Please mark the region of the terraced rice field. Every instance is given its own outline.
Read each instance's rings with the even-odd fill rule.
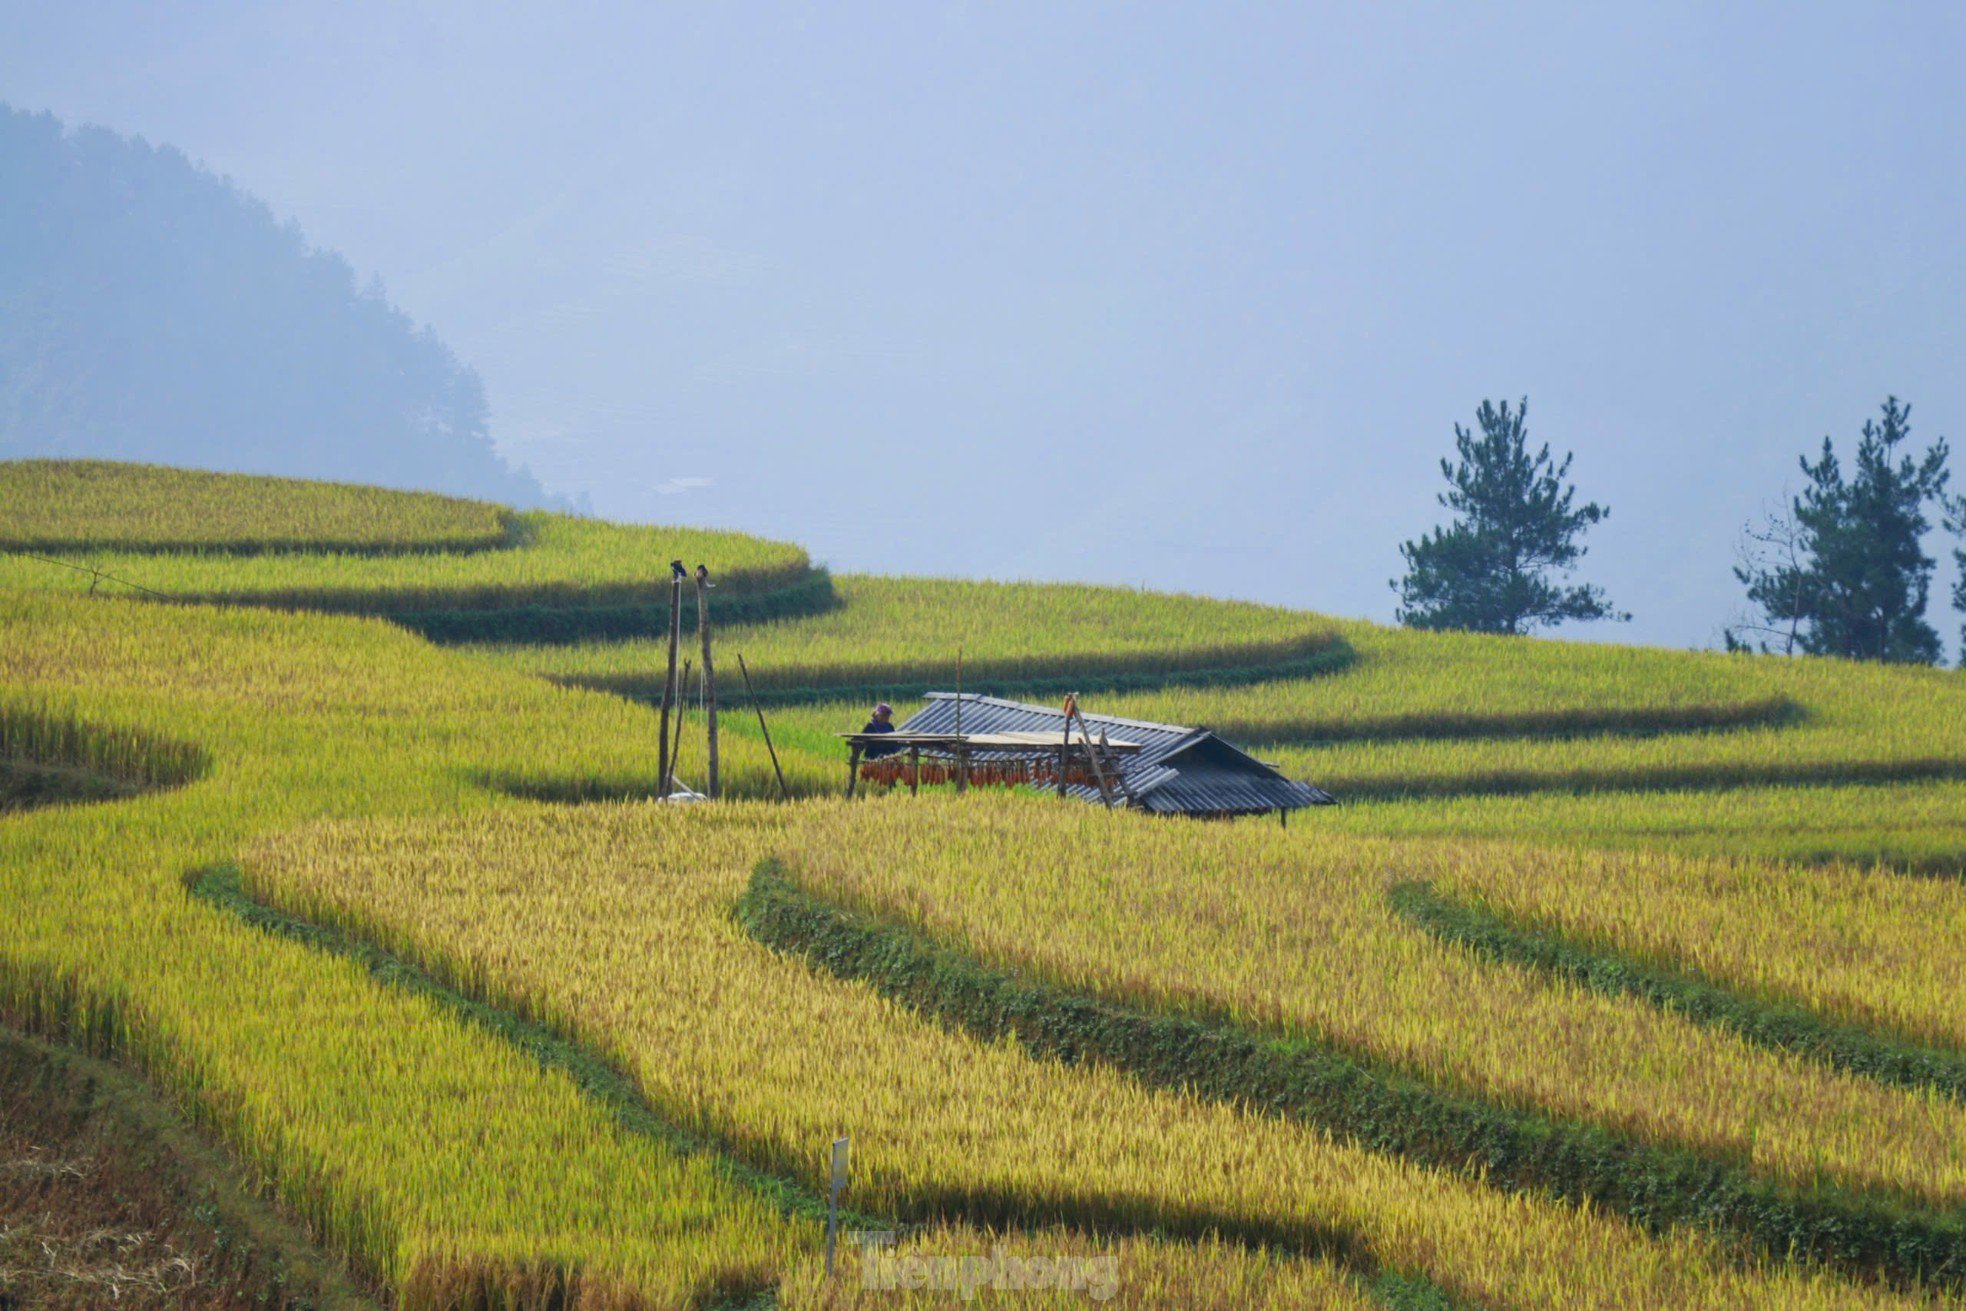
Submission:
[[[105,466],[122,474],[54,477],[47,461],[0,462],[0,504],[39,505],[21,536],[64,564],[5,550],[13,534],[0,530],[0,589],[121,594],[154,601],[232,605],[404,618],[437,636],[559,635],[589,631],[602,614],[601,631],[642,631],[666,625],[669,560],[716,561],[720,597],[750,602],[758,614],[804,612],[830,604],[830,588],[798,546],[713,530],[631,526],[547,512],[518,513],[449,499],[336,485],[191,474],[142,466]],[[250,507],[260,484],[271,483],[268,504],[216,516],[211,549],[188,550],[184,536],[210,502],[230,499]],[[264,549],[284,540],[273,527],[292,515],[296,536],[317,522],[330,537],[328,550]],[[590,615],[586,628],[572,616]]]
[[[1115,588],[851,576],[835,580],[841,607],[821,616],[735,625],[722,632],[723,644],[745,655],[761,697],[776,704],[835,699],[848,689],[868,700],[895,699],[968,680],[970,686],[1062,692],[1085,686],[1241,679],[1251,670],[1281,675],[1305,666],[1338,668],[1350,657],[1333,623],[1276,607]],[[559,682],[640,697],[659,696],[666,649],[659,641],[645,640],[559,645],[490,644],[477,649],[488,660]]]
[[[761,1167],[819,1185],[824,1161],[806,1147],[852,1128],[863,1142],[858,1197],[875,1210],[913,1221],[953,1214],[996,1223],[1139,1225],[1146,1216],[1172,1228],[1268,1241],[1343,1262],[1419,1275],[1460,1296],[1518,1306],[1727,1306],[1744,1297],[1803,1305],[1870,1304],[1880,1294],[1800,1281],[1785,1271],[1737,1270],[1719,1248],[1688,1233],[1653,1241],[1621,1222],[1365,1151],[1316,1131],[1192,1097],[1147,1090],[1117,1071],[1036,1060],[1012,1046],[979,1044],[860,986],[829,978],[749,937],[731,914],[760,852],[814,841],[799,808],[703,817],[643,807],[517,815],[496,823],[334,826],[289,837],[249,852],[248,877],[257,892],[307,918],[375,934],[386,947],[442,970],[466,990],[502,999],[618,1057],[657,1105]],[[856,817],[843,805],[821,805],[815,823],[851,834]],[[486,904],[526,905],[521,927],[483,914]]]
[[[1156,1307],[1861,1307],[1966,1306],[1966,974],[1966,680],[1948,672],[1405,632],[1285,610],[1109,589],[849,577],[767,619],[743,604],[826,583],[798,548],[699,530],[632,528],[375,491],[108,466],[0,466],[0,497],[38,516],[10,542],[166,590],[173,604],[0,552],[0,776],[40,780],[0,807],[0,1017],[135,1067],[244,1163],[365,1285],[405,1307],[941,1306],[991,1304]],[[991,792],[842,801],[835,731],[858,726],[867,698],[951,685],[959,646],[967,688],[1049,699],[1063,686],[1102,687],[1090,709],[1217,726],[1349,803],[1276,823],[1188,824]],[[719,648],[753,665],[795,804],[788,806],[726,655],[723,805],[653,805],[656,646],[644,639],[437,646],[412,629],[431,610],[660,611],[667,559],[703,559],[727,586]],[[853,1137],[849,1227],[895,1233],[825,1277],[820,1259],[826,1145]],[[700,708],[689,707],[682,778],[701,780]]]
[[[428,493],[391,491],[373,487],[94,461],[0,460],[0,551],[170,551],[203,553],[468,551],[505,545],[514,516],[498,505]]]

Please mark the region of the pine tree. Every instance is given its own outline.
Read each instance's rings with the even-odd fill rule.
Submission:
[[[1550,580],[1554,571],[1568,572],[1585,552],[1578,540],[1586,528],[1606,518],[1609,511],[1596,503],[1574,506],[1575,488],[1566,484],[1572,455],[1554,464],[1546,444],[1532,455],[1526,444],[1526,396],[1515,410],[1484,400],[1477,412],[1479,436],[1455,424],[1458,460],[1442,460],[1440,468],[1451,487],[1438,500],[1457,515],[1453,522],[1399,548],[1409,571],[1391,585],[1401,598],[1397,618],[1411,627],[1517,634],[1569,620],[1626,619],[1594,585],[1565,586]]]
[[[1800,458],[1807,485],[1793,501],[1790,515],[1801,545],[1793,560],[1745,563],[1734,571],[1765,621],[1744,626],[1744,631],[1784,630],[1795,635],[1795,645],[1804,653],[1903,663],[1935,663],[1941,654],[1938,634],[1924,618],[1935,561],[1923,551],[1922,539],[1932,526],[1927,506],[1945,504],[1947,446],[1943,438],[1920,457],[1899,449],[1910,439],[1910,407],[1892,396],[1883,404],[1881,419],[1866,421],[1847,477],[1827,436],[1818,459]],[[1738,629],[1728,634],[1729,646],[1745,647]]]
[[[1955,551],[1954,557],[1958,575],[1953,594],[1954,607],[1966,615],[1966,496],[1962,496],[1951,503],[1947,526],[1962,538],[1962,546]],[[1961,634],[1962,647],[1960,664],[1966,668],[1966,625],[1962,625]]]

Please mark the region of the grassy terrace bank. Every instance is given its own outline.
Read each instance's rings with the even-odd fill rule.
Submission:
[[[736,692],[734,654],[743,653],[762,701],[785,704],[844,697],[897,700],[963,682],[968,689],[1032,695],[1159,685],[1170,681],[1237,682],[1342,669],[1351,655],[1327,620],[1282,608],[1116,588],[848,575],[835,580],[838,605],[825,614],[772,622],[718,622],[728,686]],[[474,650],[495,663],[562,682],[642,698],[659,697],[667,655],[660,640],[565,645],[495,645]]]
[[[1650,879],[1657,934],[1697,922],[1719,937],[1751,931],[1758,920],[1701,911],[1689,889],[1723,876],[1714,863],[1448,842],[1408,845],[1322,833],[1314,822],[1282,832],[1273,825],[1203,826],[1114,822],[1101,811],[1032,799],[991,811],[965,806],[961,823],[875,826],[856,843],[800,842],[794,868],[805,887],[852,910],[896,923],[967,956],[1115,1004],[1228,1023],[1285,1041],[1324,1044],[1510,1108],[1577,1120],[1630,1140],[1736,1162],[1751,1175],[1800,1190],[1826,1184],[1938,1214],[1966,1201],[1966,1107],[1879,1084],[1792,1054],[1771,1051],[1656,1008],[1479,959],[1414,927],[1387,902],[1389,888],[1422,879],[1459,888],[1577,889]],[[1787,924],[1830,958],[1852,945],[1846,919],[1827,909],[1821,919],[1791,915]],[[1914,932],[1918,921],[1873,902],[1863,940],[1880,944]],[[1898,980],[1880,968],[1871,992],[1902,996]],[[1956,997],[1956,984],[1924,991],[1935,1008]],[[1221,887],[1220,870],[1235,870],[1232,897]],[[1770,954],[1783,944],[1763,931]]]
[[[489,550],[509,544],[512,512],[492,503],[367,486],[102,461],[0,460],[0,551],[73,552],[113,551],[248,554],[285,551],[388,554],[404,552]]]
[[[1279,1044],[1227,1022],[1196,1021],[1117,1006],[989,968],[914,934],[849,913],[798,888],[769,862],[754,877],[739,912],[757,939],[843,978],[863,981],[898,1001],[989,1043],[1013,1039],[1036,1058],[1108,1064],[1148,1083],[1236,1105],[1250,1105],[1439,1167],[1469,1168],[1491,1186],[1524,1189],[1592,1203],[1655,1227],[1692,1223],[1749,1239],[1768,1257],[1812,1259],[1918,1286],[1966,1282],[1966,1227],[1942,1211],[1918,1212],[1824,1187],[1793,1188],[1758,1180],[1736,1163],[1690,1151],[1654,1147],[1535,1111],[1513,1110],[1423,1082],[1314,1040]]]
[[[33,508],[10,538],[0,531],[0,589],[87,593],[106,590],[146,599],[386,616],[438,640],[560,641],[661,632],[667,627],[669,560],[712,565],[722,611],[756,620],[820,612],[834,604],[830,581],[797,546],[717,530],[626,525],[546,512],[517,513],[479,503],[380,489],[125,465],[65,465],[58,462],[0,463],[0,502]],[[192,549],[198,514],[211,519],[207,549]],[[694,601],[685,606],[686,623],[694,624]]]
[[[1173,1089],[1152,1090],[1097,1062],[1059,1063],[1002,1043],[983,1042],[752,940],[734,919],[760,852],[793,851],[806,861],[909,826],[867,824],[867,807],[831,802],[789,807],[589,807],[516,810],[470,823],[330,824],[268,840],[247,853],[246,876],[255,894],[302,917],[365,936],[474,993],[519,1010],[618,1058],[648,1098],[757,1166],[819,1185],[825,1164],[811,1146],[850,1126],[857,1140],[856,1202],[901,1217],[956,1216],[976,1225],[1160,1226],[1165,1234],[1214,1232],[1421,1277],[1473,1305],[1532,1307],[1893,1306],[1896,1294],[1806,1269],[1737,1265],[1733,1248],[1676,1228],[1653,1236],[1612,1216],[1403,1162],[1374,1148]],[[1040,815],[1172,840],[1207,828],[980,794],[961,803],[969,817]],[[879,863],[896,875],[941,882],[941,871],[881,842]],[[939,824],[921,842],[958,841],[966,826]],[[514,915],[485,916],[487,903],[524,908]],[[978,882],[980,892],[1007,872],[995,865]]]
[[[1111,1272],[1086,1291],[1097,1300],[1144,1307],[1186,1305],[1179,1284],[1200,1288],[1242,1285],[1250,1306],[1383,1307],[1398,1311],[1453,1311],[1454,1303],[1439,1288],[1416,1276],[1364,1266],[1342,1266],[1272,1247],[1254,1247],[1210,1235],[1189,1243],[1156,1241],[1160,1221],[1145,1220],[1146,1233],[1108,1227],[1093,1235],[1062,1227],[989,1230],[960,1225],[903,1226],[891,1218],[861,1214],[847,1207],[841,1221],[850,1229],[886,1232],[895,1245],[880,1254],[905,1267],[910,1258],[949,1251],[958,1240],[970,1242],[966,1255],[992,1250],[1054,1258],[1061,1249],[1112,1261]],[[625,1132],[649,1137],[687,1155],[707,1155],[734,1183],[758,1193],[787,1213],[816,1226],[826,1218],[822,1194],[791,1179],[749,1168],[718,1143],[668,1121],[612,1063],[566,1035],[512,1010],[467,995],[424,969],[340,930],[298,919],[250,898],[231,867],[202,872],[193,885],[193,894],[267,931],[355,960],[380,980],[431,1000],[514,1047],[548,1069],[563,1070],[618,1120]],[[778,1298],[779,1306],[833,1305],[855,1299],[808,1257],[787,1272],[788,1295]],[[882,1285],[908,1281],[905,1274],[882,1279],[877,1257],[848,1252],[847,1266],[861,1265],[867,1278],[858,1292],[910,1293]],[[1122,1279],[1117,1263],[1124,1257],[1129,1265]]]
[[[654,716],[624,702],[495,672],[377,621],[42,594],[0,593],[0,705],[30,708],[37,721],[96,726],[118,740],[171,739],[205,752],[209,767],[186,784],[99,806],[33,809],[0,818],[0,1015],[21,1028],[129,1063],[244,1161],[327,1248],[410,1307],[494,1304],[544,1287],[576,1287],[593,1307],[633,1294],[661,1303],[768,1288],[807,1238],[772,1207],[700,1163],[650,1142],[630,1139],[572,1083],[425,1002],[378,984],[359,966],[268,937],[186,896],[186,872],[235,857],[252,838],[328,815],[473,813],[512,804],[474,781],[483,773],[645,774]],[[765,763],[734,744],[731,771],[768,779]]]

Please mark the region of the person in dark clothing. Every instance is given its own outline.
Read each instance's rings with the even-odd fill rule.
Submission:
[[[883,701],[874,707],[871,718],[860,732],[867,734],[881,734],[895,732],[895,726],[892,721],[892,707]],[[898,753],[902,748],[897,745],[874,744],[864,747],[863,759],[874,759]]]

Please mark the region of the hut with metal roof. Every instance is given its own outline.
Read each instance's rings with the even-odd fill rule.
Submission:
[[[1111,758],[1129,805],[1159,814],[1219,817],[1287,812],[1309,806],[1335,803],[1331,795],[1308,783],[1287,778],[1277,768],[1246,753],[1205,728],[1180,726],[1079,712],[1089,730],[1139,747]],[[1047,739],[1066,735],[1066,710],[970,693],[929,692],[925,706],[896,729],[896,737],[905,740],[911,735],[1044,735]],[[1070,782],[1065,789],[1069,794],[1094,803],[1103,800],[1101,789],[1086,782]]]

